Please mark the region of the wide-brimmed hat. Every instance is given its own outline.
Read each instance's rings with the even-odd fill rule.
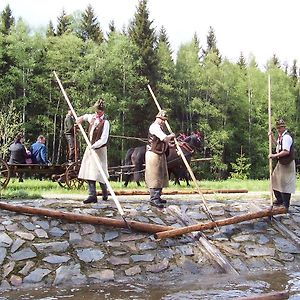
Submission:
[[[104,102],[102,99],[100,99],[96,101],[94,105],[94,107],[97,111],[98,110],[104,111],[105,107]]]
[[[276,122],[276,126],[277,128],[280,127],[286,127],[286,124],[284,120],[282,119],[278,119]]]
[[[167,120],[167,114],[165,110],[163,110],[159,111],[159,112],[156,116],[156,118],[159,118],[163,120]]]

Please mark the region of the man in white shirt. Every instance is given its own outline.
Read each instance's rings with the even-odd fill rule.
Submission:
[[[150,195],[150,203],[151,205],[159,208],[163,208],[166,201],[161,199],[162,188],[168,186],[169,177],[167,167],[166,152],[168,148],[170,141],[176,137],[174,133],[167,135],[163,132],[163,126],[167,118],[165,111],[161,110],[156,116],[156,118],[149,128],[148,138],[148,142],[145,160],[146,165],[145,174],[145,178],[146,184],[149,189]]]
[[[108,172],[107,153],[107,141],[108,141],[110,125],[104,114],[104,101],[101,99],[96,102],[94,106],[95,110],[95,114],[86,114],[82,116],[77,118],[77,123],[80,124],[84,121],[89,122],[88,137],[91,143],[91,149],[88,147],[86,149],[82,160],[78,178],[88,181],[88,187],[89,195],[87,199],[83,201],[85,204],[90,203],[97,203],[96,186],[96,182],[99,182],[102,190],[102,200],[108,200],[108,194],[107,187],[98,167],[92,154],[92,148],[98,156],[103,170],[107,179],[109,176]]]
[[[286,128],[286,125],[283,119],[279,119],[281,120],[276,121],[276,126],[278,137],[276,141],[272,133],[268,133],[272,136],[273,143],[276,144],[276,153],[268,155],[270,159],[278,159],[277,164],[272,174],[272,179],[271,177],[273,191],[276,199],[273,204],[276,206],[281,205],[285,206],[288,210],[290,203],[291,193],[295,193],[296,185],[296,173],[294,149],[293,140],[291,136]]]

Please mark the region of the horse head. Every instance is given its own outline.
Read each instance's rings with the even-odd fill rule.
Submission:
[[[184,139],[185,144],[186,143],[194,150],[202,151],[203,145],[203,141],[202,134],[199,132],[192,132],[192,134]]]

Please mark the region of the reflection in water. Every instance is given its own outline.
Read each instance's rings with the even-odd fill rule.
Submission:
[[[109,284],[105,283],[92,286],[69,289],[39,289],[27,291],[0,293],[0,300],[6,300],[10,299],[19,300],[31,299],[44,300],[50,300],[69,299],[73,300],[86,299],[92,300],[107,299],[141,299],[154,300],[161,299],[165,300],[198,299],[204,300],[231,299],[270,292],[287,290],[290,294],[289,299],[300,299],[300,272],[287,273],[281,272],[274,272],[272,273],[267,273],[243,276],[235,277],[217,276],[213,277],[209,276],[200,278],[195,276],[187,278],[182,278],[176,281],[153,284],[147,282],[131,284]]]

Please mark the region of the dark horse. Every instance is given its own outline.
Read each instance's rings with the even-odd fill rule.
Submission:
[[[125,173],[124,176],[124,186],[127,186],[133,174],[133,179],[140,187],[140,182],[143,176],[145,165],[145,161],[146,145],[138,147],[130,148],[127,152],[125,158],[125,166],[129,166],[128,168],[124,168]],[[172,147],[169,147],[168,156],[167,154],[168,171],[170,178],[173,173],[174,177],[174,184],[180,184],[179,179],[185,179],[188,186],[189,184],[189,180],[187,171],[185,166],[181,158],[177,153],[176,146]],[[192,156],[195,150],[200,150],[202,145],[202,141],[200,133],[192,133],[190,136],[186,137],[183,141],[179,141],[180,146],[188,162],[190,162]]]

